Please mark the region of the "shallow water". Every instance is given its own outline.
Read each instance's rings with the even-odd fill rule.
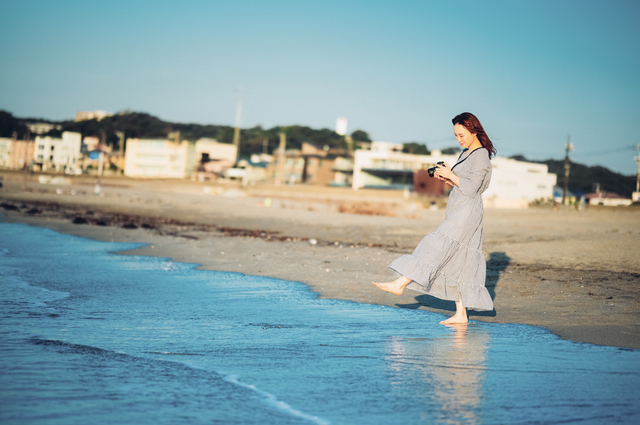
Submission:
[[[640,423],[640,351],[576,343],[559,339],[543,329],[521,325],[475,323],[456,329],[437,324],[443,317],[434,313],[321,299],[300,283],[239,274],[195,270],[194,266],[156,258],[114,255],[109,252],[134,248],[134,244],[97,242],[25,225],[0,223],[0,422],[16,424],[108,424],[155,423],[286,424],[311,423],[359,424],[608,423]]]

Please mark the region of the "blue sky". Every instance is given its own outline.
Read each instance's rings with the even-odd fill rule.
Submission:
[[[640,105],[640,4],[637,0],[434,1],[180,1],[0,1],[0,108],[22,117],[39,117],[56,120],[71,119],[77,111],[99,109],[114,112],[125,110],[146,112],[169,121],[233,125],[238,94],[242,92],[242,127],[301,124],[316,128],[333,128],[337,117],[346,116],[350,131],[363,128],[375,140],[426,143],[431,150],[455,145],[450,118],[465,110],[478,115],[502,157],[521,153],[532,159],[563,158],[568,134],[576,148],[571,157],[577,162],[603,165],[628,175],[636,173],[635,146],[640,140],[637,124]]]

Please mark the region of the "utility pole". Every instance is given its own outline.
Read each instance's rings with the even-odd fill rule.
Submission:
[[[567,200],[568,184],[570,172],[570,164],[569,151],[574,150],[573,146],[570,142],[570,135],[568,135],[567,142],[565,146],[566,152],[565,160],[564,165],[564,183],[562,200],[562,204],[566,204]]]
[[[236,112],[235,126],[233,139],[233,143],[236,147],[236,163],[239,159],[240,153],[240,127],[242,107],[241,96],[241,92],[239,92],[238,97]]]
[[[276,186],[280,184],[284,181],[285,161],[286,136],[284,132],[279,133],[280,139],[280,143],[278,151],[278,169],[276,175],[276,182],[275,180]]]
[[[638,151],[638,156],[634,157],[638,165],[637,179],[636,186],[636,190],[633,197],[634,202],[639,202],[640,200],[640,144],[636,144],[636,148]]]
[[[124,156],[124,151],[125,133],[122,131],[116,131],[115,133],[119,140],[119,156],[122,157]]]
[[[118,161],[118,165],[122,165],[121,172],[124,172],[124,166],[125,162],[124,159],[124,149],[125,135],[124,131],[116,131],[115,133],[117,136],[119,140],[119,150]]]
[[[345,139],[347,144],[347,156],[348,158],[352,158],[353,154],[353,140],[351,135],[345,135]]]

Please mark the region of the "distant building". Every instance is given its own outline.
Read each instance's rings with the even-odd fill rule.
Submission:
[[[357,143],[361,151],[362,150],[371,150],[372,148],[372,144],[371,142],[359,141]]]
[[[266,172],[267,162],[255,162],[244,160],[239,160],[235,167],[225,169],[222,175],[225,178],[232,180],[240,180],[243,186],[251,185],[266,181]]]
[[[82,159],[81,150],[81,134],[76,132],[63,132],[62,138],[53,138],[49,136],[43,137],[37,136],[35,140],[35,147],[33,155],[33,159],[43,172],[53,170],[59,172],[79,166]]]
[[[341,116],[337,118],[335,128],[335,132],[341,136],[345,136],[347,133],[347,129],[348,123],[346,118]]]
[[[291,184],[304,183],[322,185],[327,185],[331,183],[333,179],[333,173],[334,159],[329,159],[324,156],[314,155],[303,155],[295,151],[286,153],[284,159],[284,166],[280,168],[280,162],[281,158],[277,156],[274,161],[268,164],[266,173],[268,178],[277,182],[277,173],[281,171],[283,174],[280,181]]]
[[[76,122],[95,119],[99,121],[105,118],[113,115],[113,114],[105,111],[99,110],[93,111],[83,111],[77,112],[74,118],[74,122]]]
[[[530,202],[540,199],[545,200],[553,198],[553,191],[556,184],[557,176],[548,172],[548,166],[544,164],[525,162],[502,157],[494,157],[491,162],[493,167],[491,183],[483,195],[485,206],[499,208],[526,208]]]
[[[399,189],[413,187],[415,181],[425,183],[422,171],[419,178],[414,179],[414,174],[435,166],[437,162],[443,161],[451,166],[456,162],[459,155],[445,155],[438,151],[434,151],[429,155],[421,155],[405,154],[401,152],[401,145],[385,144],[373,142],[371,151],[365,151],[359,150],[355,152],[352,186],[354,190],[362,188],[380,188]],[[495,156],[492,160],[493,167],[491,184],[483,196],[485,206],[497,208],[527,208],[530,201],[538,199],[549,199],[553,197],[553,188],[556,182],[556,175],[548,172],[548,167],[543,164],[529,163]]]
[[[31,165],[34,157],[34,150],[35,142],[31,140],[16,140],[4,139],[6,140],[10,140],[8,161],[7,168],[12,169],[22,169]]]
[[[10,168],[10,155],[11,149],[12,139],[8,138],[0,138],[0,168]]]
[[[352,185],[353,175],[354,163],[352,159],[344,157],[336,157],[333,164],[333,177],[330,183],[332,186],[345,187]]]
[[[195,143],[185,141],[177,142],[161,139],[128,139],[125,155],[125,159],[124,172],[126,176],[133,177],[160,178],[185,178],[189,177],[196,167],[197,160],[196,155]]]
[[[60,130],[63,126],[55,124],[40,122],[29,122],[25,124],[31,133],[36,134],[45,134],[52,130]]]
[[[437,162],[442,161],[452,165],[457,159],[457,155],[442,155],[437,151],[429,155],[418,155],[402,153],[402,145],[379,142],[373,142],[371,151],[355,150],[352,185],[354,190],[367,187],[374,188],[381,188],[400,189],[412,187],[414,182],[413,173],[421,169],[427,169],[435,166]]]
[[[285,152],[283,165],[280,163],[281,159],[280,155],[276,155],[274,160],[268,164],[266,172],[268,179],[275,181],[292,184],[299,183],[304,183],[322,185],[328,185],[333,181],[334,167],[334,159],[327,158],[327,152],[312,145],[304,142],[301,150],[290,150]],[[278,173],[282,173],[279,179]]]
[[[402,153],[403,148],[403,144],[393,143],[381,141],[373,141],[370,145],[370,150],[374,152],[385,152],[387,153],[398,152]]]
[[[237,159],[237,146],[232,144],[224,143],[219,143],[217,140],[209,138],[202,138],[195,142],[196,161],[197,173],[192,176],[192,180],[196,178],[201,181],[208,180],[213,180],[219,177],[226,177],[226,171],[232,169],[236,163]],[[245,171],[241,171],[242,175],[247,173]]]
[[[89,151],[89,152],[94,150],[99,149],[100,141],[99,137],[93,136],[85,136],[83,140],[84,150]]]
[[[197,159],[200,163],[205,163],[211,161],[228,161],[232,163],[235,163],[237,159],[237,148],[235,145],[227,143],[221,143],[214,139],[206,138],[202,138],[195,142],[195,148]]]
[[[628,206],[633,203],[632,199],[626,198],[616,193],[610,192],[601,191],[596,193],[591,193],[584,195],[585,200],[590,205],[615,206]]]

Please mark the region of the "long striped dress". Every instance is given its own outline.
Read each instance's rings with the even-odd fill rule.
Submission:
[[[479,310],[493,310],[493,302],[485,286],[486,272],[486,263],[482,250],[482,235],[483,213],[482,193],[488,188],[491,179],[492,167],[486,148],[479,148],[472,151],[464,150],[452,170],[460,179],[460,184],[453,187],[447,203],[445,221],[433,232],[424,237],[412,254],[405,255],[393,261],[389,267],[393,272],[411,279],[408,288],[442,299],[456,301],[461,297],[463,307]]]

